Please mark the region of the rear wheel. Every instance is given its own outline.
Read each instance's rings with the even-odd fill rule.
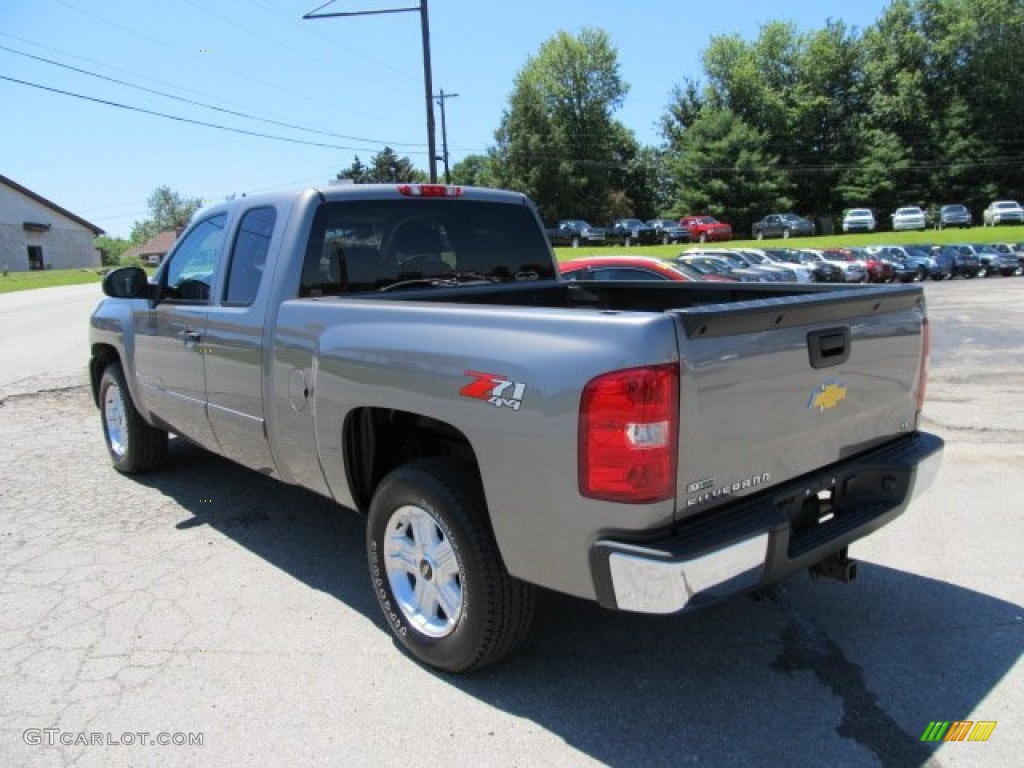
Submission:
[[[495,662],[519,646],[529,632],[534,610],[534,588],[511,577],[503,565],[486,516],[486,508],[478,478],[472,468],[464,462],[443,458],[416,461],[392,471],[380,484],[370,506],[367,534],[368,557],[373,588],[391,631],[407,651],[421,662],[449,672],[467,672]]]
[[[166,456],[168,441],[168,432],[149,425],[135,407],[126,384],[122,368],[119,363],[113,363],[104,368],[99,387],[99,404],[105,441],[115,469],[128,475],[154,470],[162,464]]]

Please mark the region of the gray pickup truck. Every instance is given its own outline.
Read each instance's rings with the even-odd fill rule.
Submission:
[[[848,580],[856,574],[847,546],[896,518],[929,483],[942,455],[942,440],[917,430],[925,389],[928,330],[922,289],[917,286],[857,287],[787,284],[562,281],[534,205],[519,193],[431,185],[349,185],[237,199],[199,211],[151,280],[137,267],[114,270],[104,278],[105,299],[91,317],[91,384],[113,466],[127,475],[159,467],[171,432],[258,471],[317,492],[366,515],[370,584],[398,641],[418,660],[448,671],[466,671],[491,663],[517,647],[529,631],[537,585],[630,611],[670,614],[761,587],[803,569]]]

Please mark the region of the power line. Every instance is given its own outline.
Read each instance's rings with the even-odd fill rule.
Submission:
[[[77,93],[18,79],[0,75],[0,79],[45,91],[130,111],[146,114],[180,122],[221,130],[238,134],[286,142],[301,145],[357,152],[366,150],[361,148],[309,141],[287,137],[271,135],[249,130],[222,125],[169,114]],[[411,154],[425,154],[422,152],[415,152]]]
[[[53,1],[79,13],[170,50],[180,55],[184,55],[194,59],[199,59],[198,55],[175,47],[158,38],[153,37],[144,33],[80,8],[65,0],[55,0]],[[256,77],[246,72],[239,71],[215,62],[205,59],[204,64],[211,65],[237,76],[251,81],[293,97],[298,96],[307,100],[335,109],[337,108],[337,104],[305,94],[299,93],[292,88],[283,87]]]
[[[409,142],[397,142],[366,138],[335,133],[253,115],[197,101],[158,90],[142,86],[46,58],[0,45],[0,49],[12,53],[95,78],[181,102],[242,118],[287,128],[354,141],[358,141],[383,146],[407,146],[418,147],[423,145]]]

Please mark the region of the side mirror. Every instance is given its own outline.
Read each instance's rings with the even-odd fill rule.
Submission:
[[[102,282],[102,290],[108,297],[129,299],[140,298],[151,298],[153,294],[153,287],[149,282],[147,273],[141,267],[129,266],[115,269],[105,275]]]

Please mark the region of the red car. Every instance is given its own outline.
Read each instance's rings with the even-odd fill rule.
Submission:
[[[704,275],[686,265],[671,263],[655,257],[637,256],[616,256],[612,255],[579,258],[560,263],[559,268],[564,279],[573,280],[665,280],[686,282],[707,280],[716,281],[731,281],[730,279],[712,275]]]
[[[727,241],[732,239],[732,229],[730,224],[719,221],[711,216],[702,215],[700,216],[685,216],[679,219],[680,225],[688,229],[691,242]]]

